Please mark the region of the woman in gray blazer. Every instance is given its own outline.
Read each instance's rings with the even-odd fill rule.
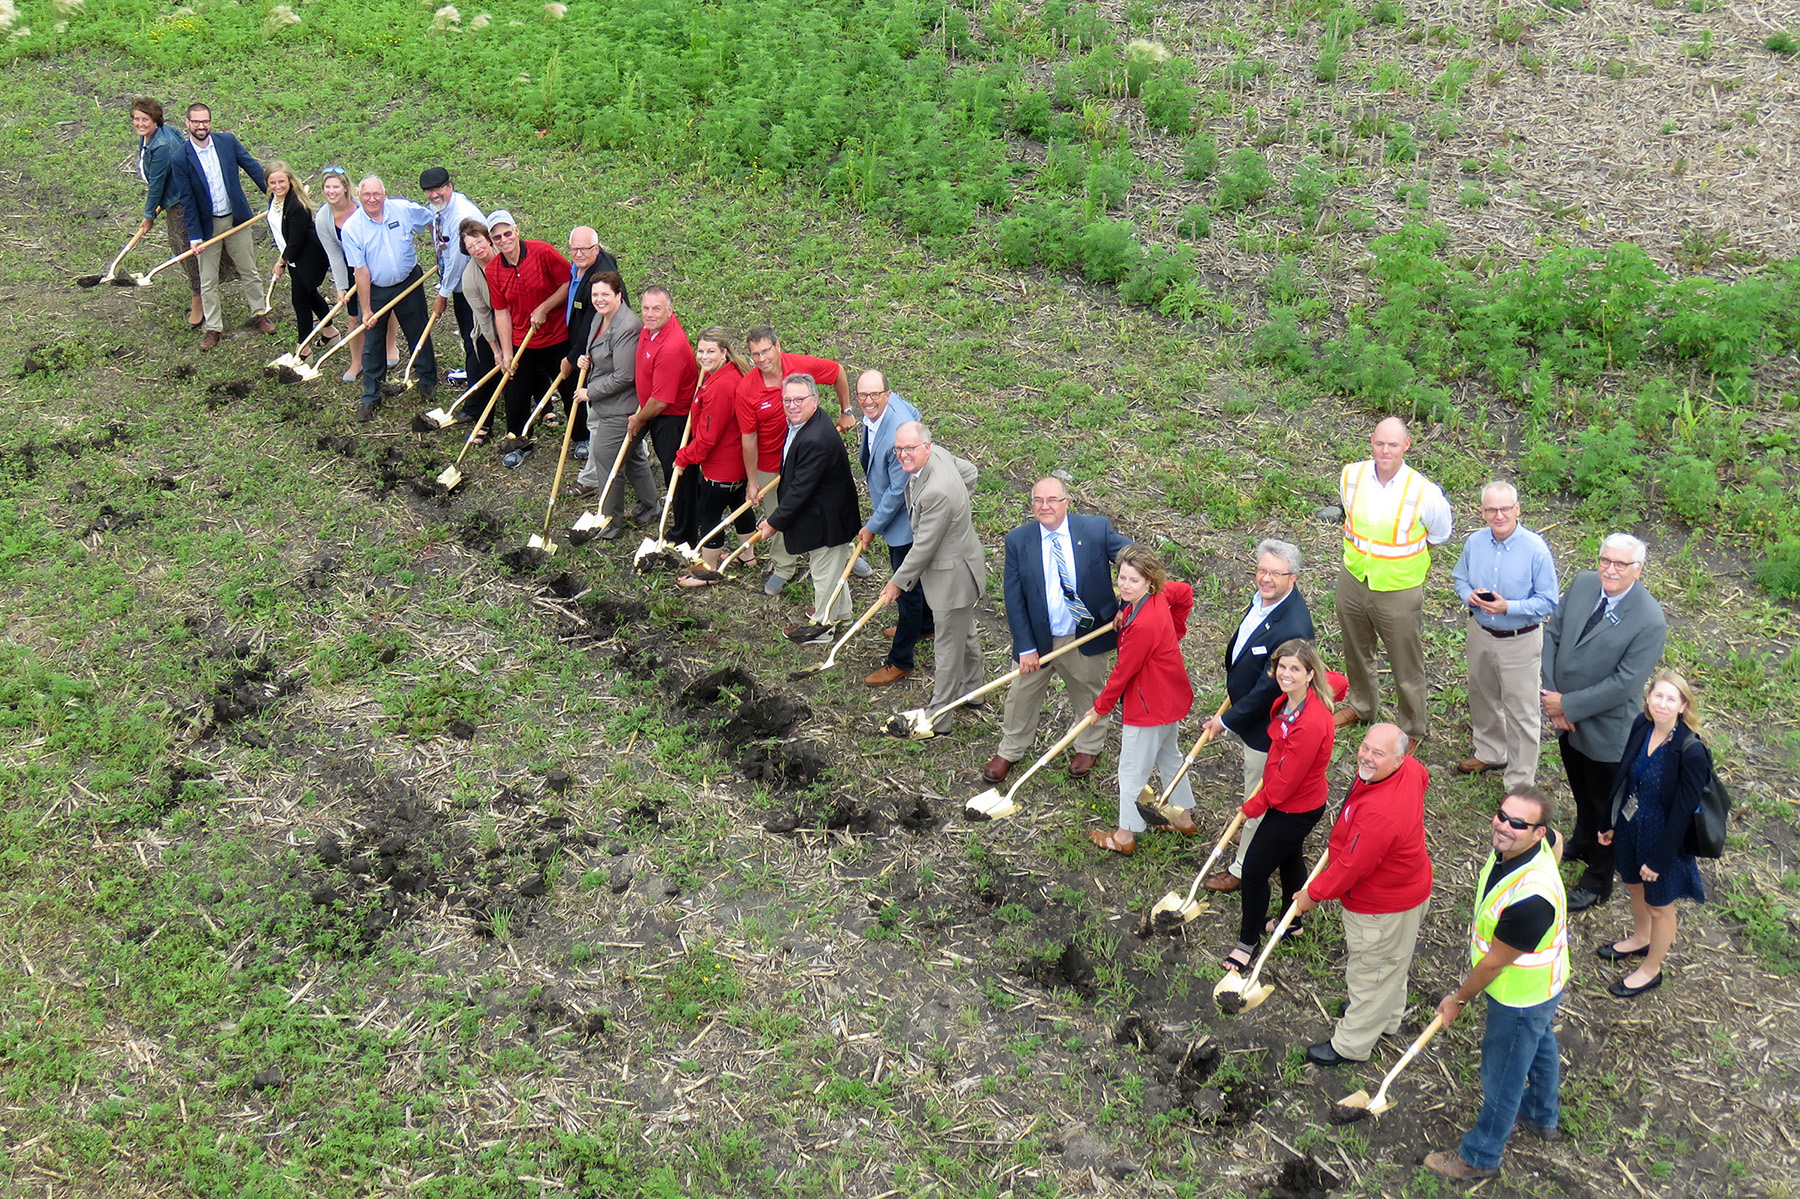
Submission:
[[[639,407],[634,376],[641,322],[624,299],[624,284],[617,272],[600,272],[591,281],[592,322],[585,354],[577,360],[577,366],[588,370],[585,388],[591,453],[579,476],[575,493],[578,498],[591,498],[599,493],[626,438],[629,421]],[[641,521],[657,510],[657,488],[641,436],[628,449],[621,467],[639,501],[632,518]],[[598,536],[611,541],[622,534],[622,523],[617,517],[624,501],[621,489],[614,484],[603,499],[602,514],[614,517]]]

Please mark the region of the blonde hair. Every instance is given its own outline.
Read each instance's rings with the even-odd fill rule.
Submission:
[[[272,180],[275,175],[280,174],[287,178],[290,190],[290,196],[295,197],[310,211],[314,207],[307,187],[297,174],[283,160],[270,163],[265,175],[265,182]]]
[[[1646,685],[1644,712],[1646,716],[1650,716],[1649,695],[1659,683],[1667,683],[1676,690],[1684,702],[1684,707],[1677,719],[1692,731],[1699,734],[1701,717],[1698,700],[1687,679],[1673,669],[1665,668],[1654,673]]]

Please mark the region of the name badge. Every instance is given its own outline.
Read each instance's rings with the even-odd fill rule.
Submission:
[[[1256,645],[1249,648],[1253,656],[1266,656],[1269,651],[1267,646]]]
[[[397,220],[387,222],[387,228],[398,230],[400,227],[400,222]]]

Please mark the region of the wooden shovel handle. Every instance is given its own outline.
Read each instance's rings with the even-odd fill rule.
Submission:
[[[433,326],[441,313],[434,310],[430,315],[418,341],[409,357],[401,377],[403,382],[410,379],[413,368],[421,351],[428,341]]]
[[[1283,914],[1257,960],[1251,973],[1244,981],[1242,990],[1247,993],[1258,979],[1263,968],[1275,945],[1279,943],[1297,915],[1298,895],[1295,901],[1291,903]],[[1323,852],[1301,888],[1302,893],[1321,874],[1328,863],[1328,850]]]
[[[109,266],[103,278],[109,280],[116,277],[117,268],[124,258],[138,243],[146,231],[142,224],[136,230]]]
[[[455,462],[458,466],[474,443],[476,437],[486,425],[490,415],[494,410],[512,376],[506,373],[501,379],[483,410],[482,414],[474,424]],[[515,367],[537,329],[532,327],[518,346],[509,362],[509,367]],[[377,353],[381,347],[375,347]]]
[[[1190,770],[1200,752],[1213,738],[1215,734],[1209,722],[1189,753],[1185,757],[1177,771],[1167,783],[1159,798],[1158,803],[1167,803],[1175,788]],[[1228,697],[1213,714],[1215,719],[1221,716],[1231,703]]]
[[[145,276],[146,280],[152,279],[160,272],[222,241],[240,229],[245,229],[260,220],[267,220],[268,211],[264,210],[243,223],[216,235],[191,247],[154,268]]]
[[[554,510],[560,491],[560,485],[570,448],[575,423],[572,419],[566,423],[557,469],[554,475],[547,508],[543,531],[541,535],[544,540],[549,540],[549,531]],[[579,392],[585,382],[588,368],[583,366],[578,372],[575,389]]]
[[[303,353],[312,342],[330,322],[334,317],[344,309],[348,301],[348,295],[342,300],[338,301],[296,347],[295,353],[296,357]]]
[[[663,543],[677,484],[682,468],[678,465],[670,476],[667,493],[659,522],[656,540],[659,544]],[[691,401],[679,442],[677,453],[687,446],[692,427],[692,406]]]
[[[1384,1077],[1375,1095],[1371,1100],[1371,1107],[1384,1098],[1389,1087],[1406,1066],[1410,1064],[1428,1043],[1443,1026],[1442,1017],[1435,1014],[1432,1019]]]
[[[387,314],[412,292],[423,286],[427,279],[437,272],[438,267],[435,264],[423,271],[420,278],[392,298],[372,315],[364,318],[364,323]],[[315,365],[315,371],[334,354],[351,343],[354,337],[345,337],[325,353]],[[381,347],[376,347],[374,352],[381,352]]]
[[[1009,802],[1020,788],[1029,778],[1070,745],[1087,728],[1099,718],[1099,714],[1090,709],[1072,728],[1043,754],[1032,765],[1015,783],[1005,796]]]

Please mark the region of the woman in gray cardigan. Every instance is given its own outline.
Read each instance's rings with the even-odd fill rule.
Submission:
[[[629,421],[639,408],[634,378],[641,322],[625,301],[623,279],[615,272],[600,272],[591,282],[593,317],[586,352],[576,363],[588,371],[585,389],[591,450],[587,463],[577,479],[576,497],[591,498],[599,493],[626,438]],[[621,467],[639,501],[631,516],[640,522],[658,510],[658,495],[647,452],[640,436],[626,453]],[[598,536],[611,541],[623,533],[622,522],[616,519],[623,504],[623,491],[615,484],[604,498],[602,514],[615,517]]]

